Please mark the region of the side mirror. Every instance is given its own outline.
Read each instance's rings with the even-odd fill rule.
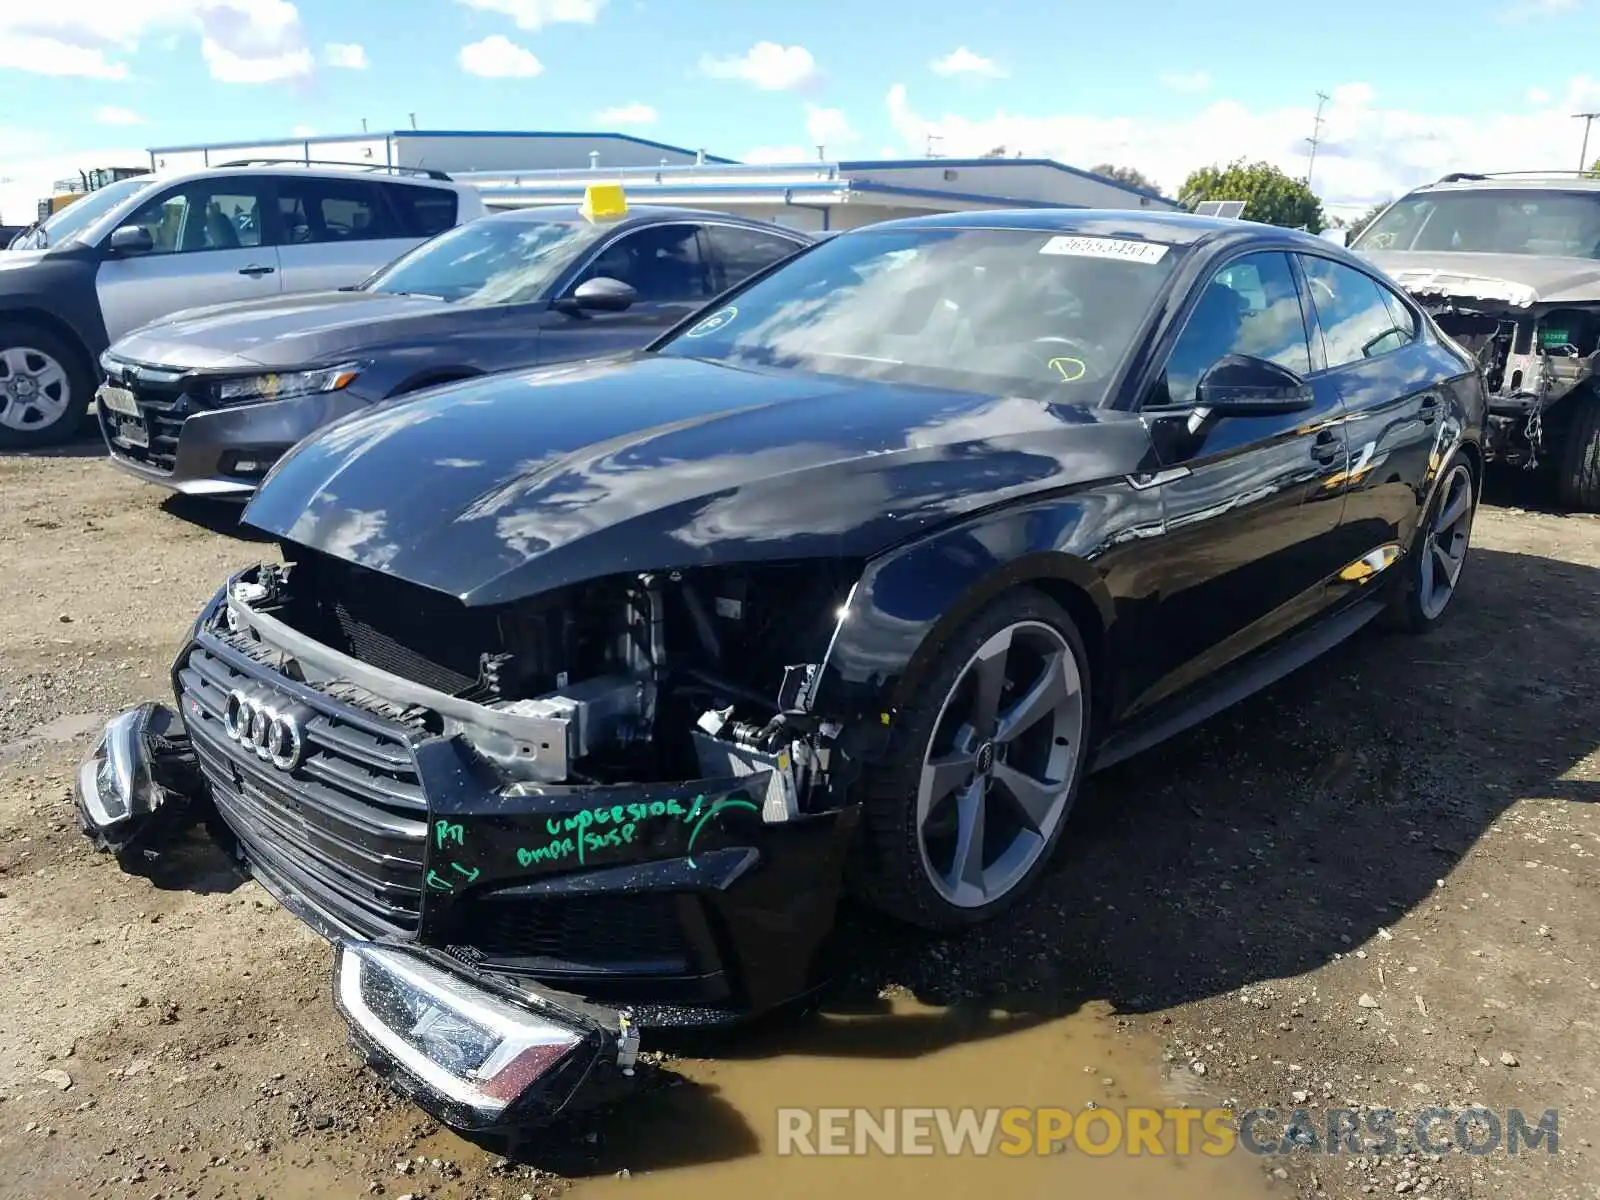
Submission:
[[[622,312],[638,301],[638,292],[630,285],[610,277],[594,277],[579,285],[569,296],[558,304],[566,311],[581,311]]]
[[[148,229],[137,225],[119,227],[112,234],[108,244],[111,251],[120,254],[139,254],[148,253],[154,249],[153,239]]]
[[[1220,416],[1259,416],[1292,413],[1310,408],[1315,404],[1311,385],[1294,372],[1267,360],[1248,355],[1234,354],[1220,359],[1204,372],[1197,385],[1196,404]]]

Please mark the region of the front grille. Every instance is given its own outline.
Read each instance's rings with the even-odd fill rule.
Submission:
[[[615,972],[635,974],[682,974],[690,969],[691,953],[684,923],[700,919],[697,900],[687,895],[649,893],[634,895],[568,895],[544,898],[487,899],[471,909],[470,928],[460,930],[460,939],[478,953],[500,965],[552,975]]]
[[[158,382],[143,378],[125,381],[115,376],[112,381],[132,391],[151,442],[147,448],[129,446],[122,443],[111,443],[114,454],[165,472],[175,470],[178,440],[185,420],[194,407],[190,398],[183,390],[181,381]],[[113,418],[108,415],[101,418],[108,421]]]
[[[414,935],[419,925],[428,809],[404,730],[376,716],[361,712],[308,688],[296,688],[267,667],[214,643],[194,646],[177,672],[182,714],[219,811],[242,842],[254,869],[301,894],[348,930],[369,937],[387,934]],[[291,773],[272,766],[227,737],[223,725],[227,695],[235,688],[287,697],[288,692],[314,712],[305,727],[306,757]]]

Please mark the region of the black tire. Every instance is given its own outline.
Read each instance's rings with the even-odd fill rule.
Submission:
[[[1068,614],[1048,596],[1023,587],[1003,595],[976,614],[944,642],[916,686],[915,699],[898,713],[883,764],[868,770],[861,782],[864,827],[852,879],[854,892],[869,905],[901,921],[938,932],[958,931],[993,919],[1031,891],[1054,855],[1085,771],[1093,710],[1089,661],[1081,635]],[[1072,653],[1081,695],[1081,733],[1072,751],[1070,784],[1060,814],[1031,865],[1002,896],[979,907],[963,907],[942,896],[928,876],[916,813],[918,789],[925,758],[947,703],[960,683],[970,660],[992,637],[1019,623],[1039,623],[1055,631]]]
[[[1448,615],[1470,552],[1470,534],[1479,494],[1479,474],[1468,460],[1458,456],[1448,464],[1427,510],[1420,520],[1412,545],[1402,561],[1384,616],[1384,625],[1393,631],[1420,634],[1437,627]],[[1429,598],[1430,581],[1424,556],[1433,553],[1430,544],[1438,535],[1437,525],[1443,508],[1453,498],[1452,483],[1463,478],[1470,504],[1461,552],[1461,565],[1442,606]]]
[[[1563,446],[1558,467],[1558,487],[1560,499],[1564,506],[1579,511],[1600,512],[1600,393],[1590,388],[1568,400],[1571,411],[1563,436]]]
[[[56,445],[73,439],[82,428],[94,387],[94,380],[87,356],[79,345],[46,328],[29,323],[0,323],[0,449],[33,449]],[[28,361],[42,363],[46,358],[60,365],[67,391],[66,403],[47,419],[39,419],[40,408],[22,405],[6,387],[12,373],[6,363],[6,355],[30,350],[44,358],[30,357]],[[6,419],[8,413],[16,413],[21,424]]]

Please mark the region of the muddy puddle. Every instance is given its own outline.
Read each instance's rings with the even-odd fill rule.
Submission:
[[[580,1200],[693,1197],[697,1200],[811,1197],[828,1188],[837,1196],[972,1197],[983,1187],[1005,1197],[1115,1196],[1120,1200],[1245,1200],[1272,1195],[1259,1158],[1238,1149],[1223,1155],[1200,1152],[1211,1141],[1196,1121],[1190,1154],[1176,1155],[1176,1131],[1170,1122],[1157,1134],[1164,1153],[1128,1154],[1126,1128],[1132,1110],[1215,1104],[1187,1069],[1164,1074],[1159,1045],[1130,1039],[1106,1012],[1092,1007],[1060,1020],[982,1010],[933,1009],[897,999],[872,1015],[824,1016],[721,1048],[715,1060],[677,1058],[670,1065],[683,1082],[625,1105],[605,1118],[584,1171],[533,1150],[524,1160],[579,1179],[565,1195]],[[1095,1121],[1088,1136],[1095,1154],[1069,1143],[1048,1154],[1036,1152],[1043,1109],[1071,1118],[1093,1105],[1110,1118]],[[986,1154],[972,1148],[988,1110],[1035,1109],[996,1118]],[[441,1133],[413,1152],[460,1158],[462,1145]],[[959,1135],[963,1108],[977,1128],[951,1151],[946,1132]],[[911,1143],[932,1151],[907,1155],[902,1137],[910,1120]],[[1112,1122],[1123,1127],[1122,1141],[1106,1145]],[[826,1154],[831,1130],[834,1145],[851,1152]]]

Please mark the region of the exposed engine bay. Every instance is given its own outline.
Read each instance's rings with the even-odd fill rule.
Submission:
[[[1483,370],[1491,407],[1488,451],[1498,460],[1532,469],[1549,447],[1545,415],[1595,376],[1600,367],[1600,306],[1519,305],[1496,299],[1451,295],[1419,290],[1412,293],[1446,334],[1477,359]]]
[[[265,565],[235,583],[228,597],[228,636],[293,679],[325,689],[343,700],[432,734],[458,734],[507,787],[655,781],[773,771],[763,817],[770,822],[828,806],[830,749],[842,727],[810,711],[811,692],[854,577],[845,564],[796,563],[613,576],[492,608],[469,608],[452,597],[301,547],[285,545],[286,566]]]

